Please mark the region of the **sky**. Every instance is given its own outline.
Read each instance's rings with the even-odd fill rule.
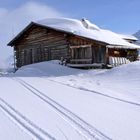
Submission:
[[[132,34],[140,30],[140,0],[68,0],[34,0],[30,1],[28,0],[0,0],[0,64],[6,60],[7,58],[13,54],[13,52],[11,48],[6,46],[7,43],[20,31],[26,26],[29,22],[46,18],[51,17],[66,17],[80,19],[84,17],[100,27],[111,30],[118,33],[128,34]]]

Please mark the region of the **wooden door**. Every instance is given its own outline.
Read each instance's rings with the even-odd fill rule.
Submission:
[[[92,49],[92,55],[93,63],[105,63],[106,59],[105,61],[106,57],[105,59],[106,52],[106,48],[101,46],[93,46]]]

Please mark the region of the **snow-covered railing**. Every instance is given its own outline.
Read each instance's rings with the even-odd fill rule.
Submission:
[[[130,60],[124,57],[109,57],[109,63],[112,67],[124,64],[130,63]]]

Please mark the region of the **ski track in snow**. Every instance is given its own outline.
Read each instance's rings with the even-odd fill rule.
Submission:
[[[28,119],[23,115],[15,109],[4,100],[1,97],[0,100],[0,107],[3,111],[4,112],[6,113],[8,117],[16,123],[16,125],[20,125],[24,130],[35,138],[39,140],[46,140],[46,138],[53,140],[55,140],[55,138],[41,128],[39,127],[31,121]]]
[[[78,116],[69,110],[52,99],[45,94],[34,87],[30,84],[23,80],[19,78],[15,77],[16,78],[10,78],[17,82],[25,88],[27,89],[33,94],[39,98],[44,102],[50,105],[52,108],[58,112],[60,117],[66,121],[68,121],[69,124],[84,137],[89,140],[111,140],[111,138],[110,138],[95,128],[91,125],[89,124]],[[61,117],[60,115],[61,113]]]
[[[42,78],[40,79],[47,80],[58,83],[59,84],[67,86],[73,88],[81,90],[90,92],[96,94],[101,95],[99,96],[103,96],[107,98],[111,98],[111,99],[126,103],[140,107],[140,103],[135,102],[127,100],[126,100],[112,96],[105,94],[104,93],[93,90],[90,90],[83,87],[76,87],[69,84],[66,84],[62,82],[51,79],[45,79],[41,77],[39,78]],[[40,71],[40,73],[45,75],[46,74],[42,71]]]
[[[57,81],[50,79],[45,79],[40,77],[41,79],[46,80],[47,80],[58,83],[59,84],[67,86],[73,88],[81,90],[90,92],[95,94],[99,94],[98,95],[113,99],[119,101],[133,105],[140,107],[140,103],[138,103],[130,101],[115,97],[102,93],[94,90],[90,90],[83,87],[77,87],[67,84],[66,84],[62,82]]]

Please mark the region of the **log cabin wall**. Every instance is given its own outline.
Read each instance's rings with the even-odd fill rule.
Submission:
[[[102,63],[106,64],[107,62],[107,54],[108,56],[106,49],[106,45],[102,43],[98,42],[88,39],[82,38],[75,36],[70,36],[69,39],[70,47],[70,51],[71,57],[70,55],[71,61],[71,63],[74,64],[89,64],[98,63]]]
[[[70,35],[68,39],[69,39],[69,43],[70,49],[69,48],[70,56],[70,63],[73,64],[84,64],[91,63],[92,61],[92,55],[91,46],[91,42],[89,40],[85,39],[75,36]],[[87,47],[84,47],[85,45]],[[83,47],[81,47],[82,45]]]
[[[24,34],[20,39],[18,39],[14,47],[15,49],[16,58],[17,62],[17,67],[21,67],[21,66],[38,62],[46,61],[49,60],[60,59],[61,57],[66,58],[68,57],[68,44],[67,35],[61,32],[53,31],[55,30],[48,29],[34,25],[26,32]]]

